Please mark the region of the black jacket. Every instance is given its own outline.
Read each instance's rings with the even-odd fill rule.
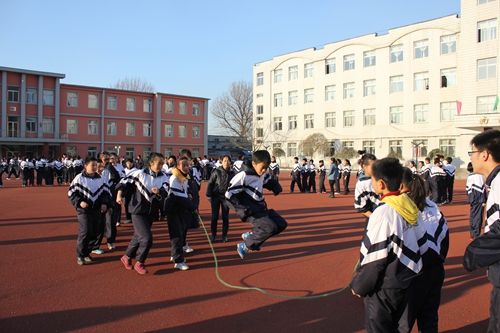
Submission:
[[[221,166],[212,173],[208,183],[206,194],[207,197],[217,197],[224,198],[225,193],[229,187],[230,181],[234,176],[234,172],[231,167],[228,171]]]

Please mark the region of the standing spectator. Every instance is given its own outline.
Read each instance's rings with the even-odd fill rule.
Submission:
[[[337,164],[337,160],[333,157],[331,159],[330,171],[329,169],[328,177],[330,188],[330,192],[331,192],[329,196],[330,198],[334,198],[335,196],[335,183],[339,176],[339,169]]]
[[[469,161],[467,168],[469,174],[467,178],[466,186],[466,190],[469,204],[470,204],[470,236],[472,240],[480,236],[484,211],[484,207],[486,200],[486,196],[484,183],[483,176],[474,172],[472,163]]]
[[[346,195],[350,193],[349,186],[349,184],[351,173],[352,170],[350,161],[348,159],[344,159],[342,171],[342,177],[344,188],[344,194]]]

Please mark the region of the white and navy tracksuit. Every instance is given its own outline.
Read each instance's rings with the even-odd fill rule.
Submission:
[[[326,168],[324,164],[322,165],[320,165],[318,171],[319,169],[319,191],[320,193],[327,192],[325,186]]]
[[[241,168],[244,162],[243,160],[236,160],[233,164],[233,169],[235,174],[239,173],[241,170]]]
[[[308,188],[307,192],[311,192],[314,193],[316,192],[316,178],[315,180],[316,174],[316,168],[314,164],[312,163],[308,165],[308,179],[309,177],[308,184]]]
[[[448,225],[446,220],[435,203],[427,199],[426,206],[422,212],[420,212],[421,223],[426,232],[427,244],[427,249],[424,249],[422,254],[423,266],[422,272],[412,282],[409,291],[408,305],[400,321],[399,332],[411,332],[416,320],[419,332],[438,332],[438,313],[441,297],[441,291],[445,277],[444,262],[447,256],[449,245],[449,234]]]
[[[349,188],[349,184],[351,173],[351,167],[350,165],[346,165],[342,167],[342,171],[341,175],[343,180],[344,190],[344,194],[348,194],[350,192]]]
[[[76,254],[78,258],[88,257],[92,250],[90,243],[96,236],[96,231],[101,218],[101,205],[105,205],[109,207],[111,200],[111,195],[107,183],[102,179],[100,175],[96,173],[92,175],[82,172],[73,179],[68,191],[68,196],[71,202],[76,209],[79,226],[79,232],[77,242]],[[80,205],[83,202],[87,203],[88,207],[83,209]]]
[[[470,236],[474,239],[478,237],[481,233],[481,229],[483,221],[483,217],[484,207],[483,205],[486,201],[486,196],[484,183],[483,176],[479,174],[474,173],[470,173],[467,178],[466,186],[466,190],[469,204],[470,204]]]
[[[430,194],[429,180],[430,170],[432,166],[431,164],[425,164],[419,171],[419,173],[420,177],[424,180],[424,184],[426,192]]]
[[[276,196],[283,190],[279,183],[271,178],[269,174],[265,173],[261,176],[257,175],[250,162],[242,165],[242,171],[237,174],[231,179],[229,187],[225,194],[228,204],[244,222],[249,221],[253,226],[252,232],[245,240],[245,244],[248,249],[258,251],[267,239],[282,232],[287,226],[287,222],[276,212],[272,209],[268,209],[264,199],[263,188],[273,191]]]
[[[307,163],[303,163],[301,167],[301,176],[302,188],[302,192],[309,192],[309,184],[308,186],[309,180],[309,168]]]
[[[428,179],[430,192],[431,196],[431,200],[437,204],[441,204],[445,202],[446,194],[447,175],[444,170],[439,166],[435,165],[430,168],[429,173]]]
[[[443,169],[446,174],[446,183],[444,197],[445,195],[445,201],[449,203],[451,203],[453,199],[453,192],[455,176],[456,168],[454,165],[450,164],[443,164]]]
[[[302,168],[300,164],[298,162],[294,163],[291,173],[292,177],[292,178],[290,186],[290,192],[294,192],[295,185],[296,183],[300,192],[303,192],[301,180],[301,172]]]
[[[276,162],[271,162],[269,166],[269,172],[271,176],[271,178],[277,181],[278,181],[280,170],[279,164]],[[240,171],[238,171],[234,173],[238,173]]]
[[[130,200],[130,196],[125,196],[124,199],[125,219],[125,223],[131,223],[131,215],[129,212],[128,208]],[[125,168],[124,169],[124,178],[125,178],[131,174],[140,169],[138,169],[133,166],[131,169]],[[168,173],[167,176],[168,177],[169,177]]]
[[[56,176],[58,185],[62,185],[63,183],[63,173],[64,165],[61,161],[57,160],[55,160],[53,164],[54,165],[54,169]]]
[[[168,192],[168,180],[166,175],[162,172],[156,173],[152,172],[148,167],[131,173],[120,181],[116,189],[123,191],[125,196],[130,196],[128,210],[131,215],[134,228],[134,235],[126,251],[127,257],[134,258],[139,262],[144,263],[152,246],[153,240],[151,229],[154,217],[158,216],[158,209],[165,199]],[[156,187],[159,191],[158,194],[153,194],[152,189]]]
[[[375,193],[373,189],[371,177],[363,175],[358,178],[355,189],[354,202],[354,208],[360,213],[373,212],[377,207],[380,203],[379,200],[379,196]]]

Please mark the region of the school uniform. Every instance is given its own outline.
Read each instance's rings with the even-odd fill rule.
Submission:
[[[45,162],[45,184],[49,186],[52,186],[54,181],[54,169],[53,162],[52,160]]]
[[[123,178],[120,177],[120,175],[116,169],[111,163],[107,163],[103,171],[103,178],[107,181],[112,197],[112,203],[107,211],[105,215],[105,220],[104,227],[105,235],[107,242],[113,244],[116,240],[117,230],[117,226],[116,226],[119,221],[121,213],[121,206],[116,201],[118,189],[117,190],[118,185]]]
[[[292,178],[290,186],[290,192],[293,193],[295,188],[295,184],[297,184],[299,191],[302,192],[301,173],[302,168],[300,164],[298,162],[294,163],[291,173],[292,177]]]
[[[443,169],[446,174],[446,181],[444,194],[445,200],[447,203],[451,203],[453,199],[453,192],[455,176],[456,168],[454,165],[450,164],[444,164]]]
[[[44,162],[40,159],[35,162],[36,178],[36,182],[37,186],[41,186],[44,178],[44,174],[45,168]]]
[[[124,197],[125,215],[125,223],[131,223],[131,220],[132,218],[128,208],[130,200],[130,196],[128,195]],[[124,168],[124,172],[125,176],[124,178],[128,176],[135,171],[139,170],[138,169],[134,167],[130,168],[132,169]],[[166,174],[168,179],[171,176],[167,174]]]
[[[424,186],[426,191],[430,196],[430,187],[429,183],[430,175],[430,171],[432,167],[433,166],[429,163],[427,164],[425,164],[419,172],[420,177],[421,177],[424,182]]]
[[[359,177],[355,187],[354,202],[354,208],[360,213],[373,212],[380,205],[379,196],[374,192],[371,177],[365,176],[364,175],[361,177]]]
[[[231,168],[227,170],[222,167],[220,167],[213,172],[208,182],[206,193],[206,195],[210,202],[212,215],[211,216],[211,234],[213,239],[215,239],[217,234],[217,225],[219,217],[219,210],[221,210],[222,218],[222,238],[224,241],[227,237],[229,228],[229,208],[225,201],[225,194],[229,186],[230,181],[234,176],[234,172]]]
[[[269,172],[271,176],[271,178],[277,181],[278,181],[280,170],[279,164],[276,162],[271,162],[269,166]]]
[[[309,177],[308,186],[308,192],[315,193],[316,191],[316,179],[315,181],[316,173],[316,169],[315,165],[311,163],[308,167],[308,179]]]
[[[442,204],[445,202],[446,180],[446,174],[440,166],[435,165],[430,168],[428,182],[431,195],[431,200],[437,204]]]
[[[241,171],[241,167],[242,167],[244,161],[242,160],[238,160],[233,163],[233,170],[235,174],[239,173]]]
[[[63,181],[63,172],[64,166],[62,162],[58,160],[55,160],[53,166],[54,164],[54,169],[57,179],[57,181],[58,185],[62,185]]]
[[[83,168],[83,160],[79,159],[75,159],[72,163],[73,164],[74,174],[75,176],[82,172]]]
[[[22,162],[21,160],[20,166],[22,178],[22,187],[26,187],[28,184],[29,174],[29,170],[27,164],[28,164],[27,160],[23,160]]]
[[[474,239],[480,236],[480,231],[482,226],[483,220],[483,215],[484,209],[483,205],[486,201],[486,196],[484,182],[482,175],[474,173],[470,173],[467,178],[466,185],[466,189],[469,205],[470,203],[470,237]]]
[[[302,164],[301,169],[301,174],[302,188],[301,192],[303,192],[304,193],[309,191],[309,187],[308,183],[309,179],[309,169],[307,164]]]
[[[207,158],[205,158],[201,160],[200,163],[202,166],[202,175],[204,180],[208,180],[209,178],[209,168],[210,170],[209,161]]]
[[[344,194],[348,194],[350,192],[349,188],[349,184],[351,172],[351,166],[349,165],[344,165],[342,169],[342,176],[344,188]]]
[[[325,186],[326,169],[325,165],[324,164],[319,166],[319,191],[320,193],[327,192]]]
[[[265,172],[262,176],[258,176],[250,163],[245,163],[242,167],[242,171],[234,176],[231,180],[229,187],[225,194],[226,199],[230,208],[234,209],[237,215],[242,221],[252,223],[253,227],[251,233],[245,238],[244,242],[247,248],[254,251],[259,251],[261,247],[267,239],[282,232],[287,226],[287,221],[272,209],[268,209],[264,198],[263,189],[265,188],[272,191],[276,196],[283,191],[279,183],[271,178],[269,174]]]
[[[2,160],[0,163],[0,187],[3,187],[3,174],[6,173],[7,173],[8,167],[8,163],[6,161]]]
[[[19,178],[18,165],[19,163],[17,159],[15,158],[11,158],[9,161],[9,169],[7,177],[8,180],[13,175],[16,177],[14,178]]]
[[[34,186],[35,180],[34,182],[35,172],[35,164],[33,161],[35,160],[28,160],[27,164],[28,172],[28,186]]]

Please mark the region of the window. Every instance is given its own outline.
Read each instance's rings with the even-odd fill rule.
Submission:
[[[78,94],[74,92],[68,92],[67,95],[67,106],[70,107],[78,107]]]
[[[416,156],[419,157],[425,157],[429,154],[427,153],[428,149],[428,140],[426,139],[415,139],[413,142],[419,145],[418,146],[414,146],[416,149]]]
[[[440,149],[446,157],[447,156],[454,157],[455,155],[455,151],[456,139],[440,139]]]
[[[325,62],[325,74],[331,74],[335,72],[336,70],[336,59],[334,58],[330,58],[332,59],[326,59]]]
[[[179,102],[179,114],[185,115],[186,113],[187,115],[187,111],[186,102]]]
[[[493,78],[497,77],[496,76],[496,57],[492,57],[494,58],[479,59],[477,62],[477,80],[483,80]]]
[[[389,155],[387,156],[398,158],[402,158],[402,140],[390,140],[389,143]]]
[[[77,151],[76,146],[66,146],[66,154],[71,157],[72,157],[77,155]]]
[[[132,158],[132,160],[135,156],[135,151],[134,147],[126,147],[125,154],[127,159],[128,158]]]
[[[136,123],[126,122],[126,136],[135,136],[135,124]]]
[[[353,148],[354,146],[354,142],[352,141],[343,141],[342,143],[342,147],[345,148]]]
[[[88,97],[88,108],[91,109],[97,109],[98,107],[98,95],[96,94],[89,94]]]
[[[398,92],[402,92],[404,88],[403,77],[402,75],[398,75],[396,76],[391,76],[390,79],[390,87],[389,92],[392,93]]]
[[[173,148],[171,147],[167,147],[166,149],[165,147],[164,155],[166,159],[173,154]]]
[[[366,154],[367,153],[375,155],[375,141],[372,140],[362,141],[363,150],[366,150]]]
[[[67,119],[66,124],[66,128],[67,134],[77,134],[78,132],[78,121],[74,119]]]
[[[336,112],[326,112],[325,115],[325,127],[335,127],[336,125]]]
[[[486,4],[486,3],[495,1],[497,0],[477,0],[477,5]]]
[[[457,112],[457,107],[456,102],[444,102],[440,104],[440,117],[441,121],[453,121]]]
[[[477,23],[477,33],[478,43],[483,42],[490,40],[496,39],[497,21],[496,19],[489,19],[491,20],[482,21]]]
[[[314,114],[305,114],[304,117],[304,124],[305,129],[313,129],[314,127]]]
[[[364,109],[363,112],[363,125],[366,126],[374,126],[376,123],[376,116],[375,109],[373,108],[369,109]]]
[[[343,123],[344,127],[353,127],[355,123],[354,112],[355,111],[350,110],[348,111],[344,111],[343,114]]]
[[[192,151],[192,157],[195,158],[199,158],[200,156],[200,152],[199,148],[193,148]]]
[[[96,135],[98,134],[97,121],[95,120],[92,120],[88,121],[88,134],[91,135]]]
[[[43,105],[53,106],[54,104],[54,91],[52,90],[43,90]]]
[[[344,55],[344,71],[353,70],[355,69],[355,56],[354,54]]]
[[[37,119],[32,117],[27,117],[26,120],[26,131],[29,132],[37,132]]]
[[[309,63],[304,65],[304,78],[312,78],[314,74],[314,68],[313,63]]]
[[[90,146],[89,148],[88,146],[88,151],[87,155],[90,157],[97,157],[97,148],[94,146]]]
[[[178,128],[179,133],[179,137],[183,138],[186,137],[186,125],[179,125]]]
[[[172,100],[166,100],[165,103],[165,113],[174,113],[174,104]]]
[[[395,107],[390,107],[390,124],[402,124],[403,112],[403,107],[401,106],[393,106]]]
[[[152,135],[152,124],[150,123],[143,123],[143,136],[146,137],[151,137]]]
[[[277,93],[275,94],[274,95],[274,107],[282,107],[282,93]]]
[[[325,86],[325,101],[331,101],[335,99],[336,87],[335,85],[328,85],[330,86]]]
[[[195,138],[200,138],[200,127],[198,126],[193,126],[192,129],[192,137]]]
[[[296,156],[297,154],[297,143],[288,143],[287,146],[287,155],[291,157],[292,156]]]
[[[363,96],[366,96],[375,95],[376,81],[377,80],[374,79],[370,80],[365,80],[364,83]]]
[[[304,89],[304,103],[313,103],[314,101],[314,89],[312,88],[308,89]]]
[[[414,123],[427,123],[428,121],[428,104],[418,104],[414,105]]]
[[[297,65],[295,66],[290,66],[288,69],[288,79],[289,81],[293,80],[297,80],[298,78],[298,67]]]
[[[274,75],[273,82],[276,83],[282,82],[283,70],[281,69],[278,69],[274,70]]]
[[[429,85],[428,72],[423,72],[419,73],[415,73],[414,76],[414,90],[417,91],[422,91],[427,90],[429,89]]]
[[[403,45],[401,44],[397,45],[395,45],[390,47],[390,63],[400,62],[404,60]]]
[[[256,96],[258,98],[262,98],[263,97],[263,93],[257,93]]]
[[[193,103],[192,106],[192,115],[195,116],[199,116],[200,114],[200,105],[197,103]]]
[[[107,124],[107,135],[109,135],[113,136],[117,134],[117,125],[115,121],[108,121]]]
[[[164,128],[165,130],[165,137],[173,137],[174,135],[173,129],[173,125],[171,124],[165,124]]]
[[[457,82],[456,73],[456,68],[447,68],[449,69],[445,69],[441,70],[441,86],[442,88],[456,86]]]
[[[288,128],[289,130],[293,130],[297,128],[297,116],[289,116],[288,119]]]
[[[376,58],[375,51],[365,51],[363,55],[363,61],[364,67],[376,66]]]
[[[54,133],[54,119],[50,118],[43,118],[42,123],[42,127],[43,133],[47,133],[50,134]]]
[[[343,88],[343,98],[345,99],[352,98],[354,97],[355,89],[354,82],[347,82],[349,83],[344,83]]]
[[[454,34],[452,35],[442,36],[440,41],[441,47],[441,54],[443,55],[453,53],[457,52],[456,51],[456,35]]]
[[[110,110],[117,110],[117,96],[108,96],[107,99],[107,109]]]
[[[151,99],[148,98],[143,100],[143,112],[151,113],[152,112],[152,108],[153,104],[152,99]]]
[[[298,92],[297,90],[293,90],[288,92],[288,105],[296,105],[298,100]]]
[[[29,104],[37,104],[37,89],[33,88],[28,88],[26,92],[26,103]]]
[[[264,105],[257,105],[256,108],[256,113],[258,114],[262,114],[264,113],[263,106]]]
[[[127,97],[126,100],[126,111],[135,111],[135,98],[133,97]]]
[[[422,40],[414,42],[414,58],[417,59],[421,58],[428,57],[428,40],[426,39],[424,40]]]
[[[263,128],[256,128],[256,137],[262,138],[264,135],[264,133]]]
[[[258,73],[257,72],[256,79],[256,85],[259,86],[264,84],[264,73],[262,72]]]
[[[273,120],[273,125],[274,131],[281,131],[282,129],[282,117],[274,117]]]
[[[498,112],[495,109],[496,100],[496,96],[478,96],[477,99],[476,112],[477,114]]]
[[[8,97],[8,102],[19,102],[19,89],[18,87],[8,86],[8,93],[7,91]]]

